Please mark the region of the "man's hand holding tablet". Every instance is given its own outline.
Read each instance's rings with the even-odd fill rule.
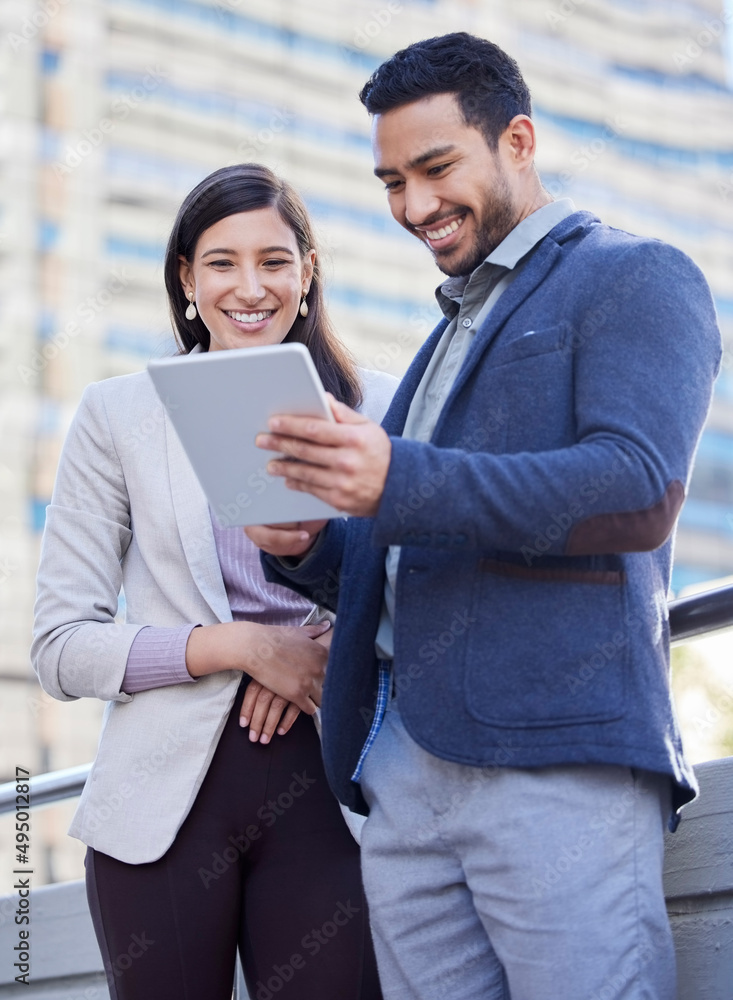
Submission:
[[[275,415],[268,420],[269,432],[257,434],[256,447],[285,455],[285,459],[272,459],[267,466],[267,474],[284,478],[288,489],[309,493],[348,515],[367,517],[376,515],[383,492],[391,456],[391,443],[387,434],[379,425],[337,401],[326,393],[335,421],[288,415]],[[245,529],[248,537],[264,551],[280,557],[300,557],[308,552],[326,521],[316,520],[284,524],[252,526]]]

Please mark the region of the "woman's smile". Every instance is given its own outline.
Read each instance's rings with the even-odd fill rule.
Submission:
[[[247,333],[255,333],[264,329],[271,320],[277,310],[269,309],[249,312],[245,311],[227,310],[222,310],[235,328]]]

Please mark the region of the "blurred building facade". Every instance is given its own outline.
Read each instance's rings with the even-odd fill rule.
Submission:
[[[42,695],[29,670],[28,647],[40,537],[61,443],[82,389],[89,382],[142,368],[150,357],[175,351],[163,293],[162,251],[178,205],[194,184],[217,166],[253,159],[270,164],[299,187],[316,220],[330,275],[329,300],[338,329],[362,364],[401,374],[439,315],[433,295],[438,275],[427,252],[390,218],[382,188],[372,175],[368,119],[356,96],[367,75],[386,56],[416,39],[463,29],[491,38],[517,58],[532,89],[540,147],[538,166],[548,189],[622,228],[661,238],[683,249],[700,265],[712,287],[728,348],[678,534],[674,588],[733,574],[733,101],[726,53],[731,21],[720,0],[402,0],[267,0],[6,0],[0,11],[0,565],[0,695],[3,705],[0,780],[8,780],[16,763],[39,773],[92,758],[102,707],[91,703],[55,704]],[[46,879],[79,876],[80,848],[63,837],[70,805],[36,815],[37,864]]]

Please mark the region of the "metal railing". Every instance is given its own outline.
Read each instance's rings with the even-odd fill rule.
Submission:
[[[88,763],[66,769],[34,776],[30,778],[31,796],[31,806],[38,806],[52,803],[80,795],[93,764]],[[16,781],[0,784],[0,814],[10,811],[15,810]]]
[[[671,640],[672,644],[678,644],[700,636],[733,628],[733,584],[676,600],[669,603],[669,613]]]
[[[701,636],[733,628],[733,584],[672,601],[669,605],[670,635],[672,644],[679,644]],[[30,779],[32,806],[38,806],[80,795],[92,764],[83,765],[36,776]],[[15,809],[15,781],[0,785],[0,814]]]

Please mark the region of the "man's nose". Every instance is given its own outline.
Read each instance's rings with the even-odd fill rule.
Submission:
[[[405,183],[405,213],[407,222],[414,226],[421,226],[432,220],[439,213],[440,205],[440,200],[429,183],[415,181]]]

